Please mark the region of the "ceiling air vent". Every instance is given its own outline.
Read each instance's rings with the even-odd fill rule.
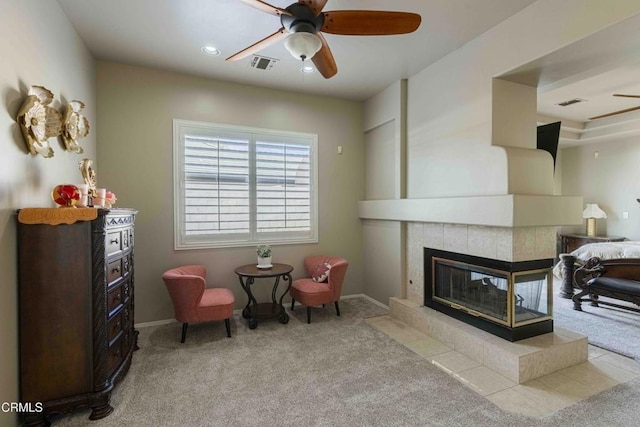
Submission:
[[[574,104],[587,101],[584,99],[579,98],[576,98],[569,100],[555,104],[564,107]]]
[[[277,59],[265,57],[257,55],[254,55],[251,59],[249,67],[267,71],[272,69],[275,64],[278,60]]]

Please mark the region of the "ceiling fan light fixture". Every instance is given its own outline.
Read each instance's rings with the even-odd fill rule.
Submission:
[[[309,65],[304,65],[300,70],[301,72],[306,74],[310,74],[315,72],[315,68],[313,66]]]
[[[317,36],[309,32],[294,32],[287,37],[284,43],[286,48],[294,58],[304,61],[306,59],[310,59],[322,48],[322,42]]]

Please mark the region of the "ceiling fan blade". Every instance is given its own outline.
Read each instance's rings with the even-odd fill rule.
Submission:
[[[325,6],[328,0],[298,0],[299,3],[307,5],[313,12],[315,16],[318,16],[322,11],[322,10]]]
[[[421,16],[417,14],[405,12],[353,10],[349,11],[345,10],[343,11],[336,11],[324,12],[325,21],[321,31],[332,34],[347,35],[382,35],[405,34],[415,31],[419,26],[421,22]]]
[[[337,72],[337,66],[335,60],[326,40],[321,33],[315,34],[319,37],[322,42],[322,46],[320,50],[312,57],[312,61],[322,76],[328,79],[334,76]]]
[[[613,96],[620,97],[636,98],[640,98],[640,95],[636,95],[620,94],[613,94]]]
[[[261,0],[239,0],[242,2],[252,7],[267,13],[278,16],[283,15],[287,15],[291,16],[290,12],[286,10],[269,4]]]
[[[633,111],[638,110],[640,110],[640,106],[636,106],[638,107],[634,107],[621,110],[606,114],[593,117],[590,117],[589,120],[593,120],[608,117]]]
[[[251,55],[281,40],[287,37],[289,35],[283,27],[278,30],[278,31],[267,37],[242,50],[231,56],[226,59],[227,61],[231,60],[232,61],[239,60]]]

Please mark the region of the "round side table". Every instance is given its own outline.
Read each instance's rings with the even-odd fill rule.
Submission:
[[[280,323],[285,324],[289,322],[289,316],[286,312],[282,303],[284,296],[288,293],[292,283],[292,279],[290,273],[294,270],[291,265],[279,263],[275,263],[269,268],[259,268],[254,264],[250,264],[237,267],[234,271],[238,276],[242,287],[248,297],[248,302],[242,313],[243,317],[248,320],[249,329],[255,329],[258,323],[258,319],[278,318]],[[251,288],[254,283],[256,278],[275,278],[271,298],[271,302],[263,303],[258,303],[252,292]],[[277,300],[277,290],[281,278],[288,284],[287,288]]]

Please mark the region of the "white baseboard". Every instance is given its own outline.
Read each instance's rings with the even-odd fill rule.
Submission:
[[[134,324],[135,329],[142,328],[156,326],[178,322],[174,319],[164,319],[166,320],[162,320],[147,322],[138,323]]]
[[[134,324],[135,329],[157,326],[178,322],[174,319],[167,319],[155,321],[138,323]],[[353,294],[343,296],[339,299],[344,299],[363,298],[372,303],[386,309],[390,307],[364,294]],[[242,313],[243,309],[237,309],[233,311],[234,315]]]

